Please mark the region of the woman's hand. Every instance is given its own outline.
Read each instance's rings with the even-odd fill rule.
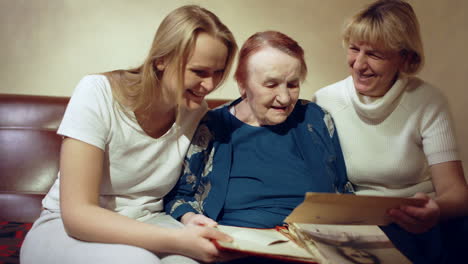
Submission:
[[[213,227],[217,226],[217,222],[207,217],[202,214],[196,214],[192,212],[188,212],[181,217],[181,222],[186,225],[195,225],[202,226]]]
[[[414,195],[414,198],[417,198],[426,200],[426,203],[422,207],[403,205],[397,209],[393,209],[389,210],[389,215],[393,221],[407,231],[413,233],[423,233],[427,231],[433,227],[439,222],[440,216],[440,209],[438,204],[432,199],[424,193],[418,193]]]
[[[170,251],[206,262],[223,261],[231,256],[226,256],[219,251],[213,243],[212,240],[218,240],[227,242],[231,242],[232,238],[228,235],[210,227],[192,225],[188,225],[183,228],[177,230],[175,248]]]
[[[188,244],[190,247],[191,243],[200,243],[196,245],[203,248],[196,249],[195,254],[200,254],[200,257],[194,256],[193,257],[201,260],[207,262],[215,262],[213,261],[222,262],[229,261],[235,259],[246,257],[246,255],[240,253],[230,252],[223,252],[218,251],[212,242],[206,245],[206,240],[214,239],[231,242],[232,238],[226,234],[212,228],[217,226],[217,222],[201,214],[197,214],[190,212],[183,215],[181,219],[181,222],[186,225],[183,232],[195,232],[195,236],[198,235],[206,239],[203,241],[195,242],[191,242]],[[210,231],[201,231],[205,228]]]

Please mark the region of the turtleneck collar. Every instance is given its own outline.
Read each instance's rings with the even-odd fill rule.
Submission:
[[[357,113],[361,116],[367,119],[375,121],[385,119],[396,107],[402,94],[406,87],[408,80],[409,79],[400,74],[397,80],[384,96],[380,97],[371,97],[359,94],[355,89],[353,80],[351,76],[348,77],[347,84],[346,86],[348,95]]]

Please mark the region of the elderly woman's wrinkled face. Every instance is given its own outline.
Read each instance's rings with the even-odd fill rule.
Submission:
[[[293,110],[294,106],[298,99],[300,90],[300,81],[301,64],[299,60],[277,49],[268,47],[262,49],[250,57],[248,63],[248,74],[246,87],[241,87],[241,94],[243,94],[246,102],[249,107],[247,107],[248,115],[248,119],[243,121],[253,126],[274,125],[284,122]]]
[[[383,96],[392,86],[400,69],[404,62],[404,58],[396,51],[391,51],[383,49],[380,45],[374,45],[364,42],[350,42],[348,46],[347,57],[348,63],[355,87],[357,92],[363,95],[375,97]]]

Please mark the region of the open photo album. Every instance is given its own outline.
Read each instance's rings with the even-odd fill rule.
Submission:
[[[293,263],[345,264],[364,263],[411,263],[391,242],[378,225],[385,225],[391,223],[386,214],[387,210],[403,205],[422,205],[425,201],[420,199],[410,198],[399,198],[368,196],[360,196],[348,194],[307,193],[304,200],[285,220],[285,225],[270,229],[260,229],[218,225],[218,229],[234,238],[232,242],[215,241],[216,245],[219,249],[234,252],[238,252],[248,255],[278,259]]]

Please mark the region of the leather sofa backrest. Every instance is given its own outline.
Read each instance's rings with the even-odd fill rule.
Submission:
[[[34,96],[24,95],[2,95],[0,97],[0,220],[4,220],[20,222],[31,222],[38,217],[41,207],[41,200],[55,180],[58,170],[58,166],[61,138],[56,132],[64,113],[69,98],[63,97]]]

